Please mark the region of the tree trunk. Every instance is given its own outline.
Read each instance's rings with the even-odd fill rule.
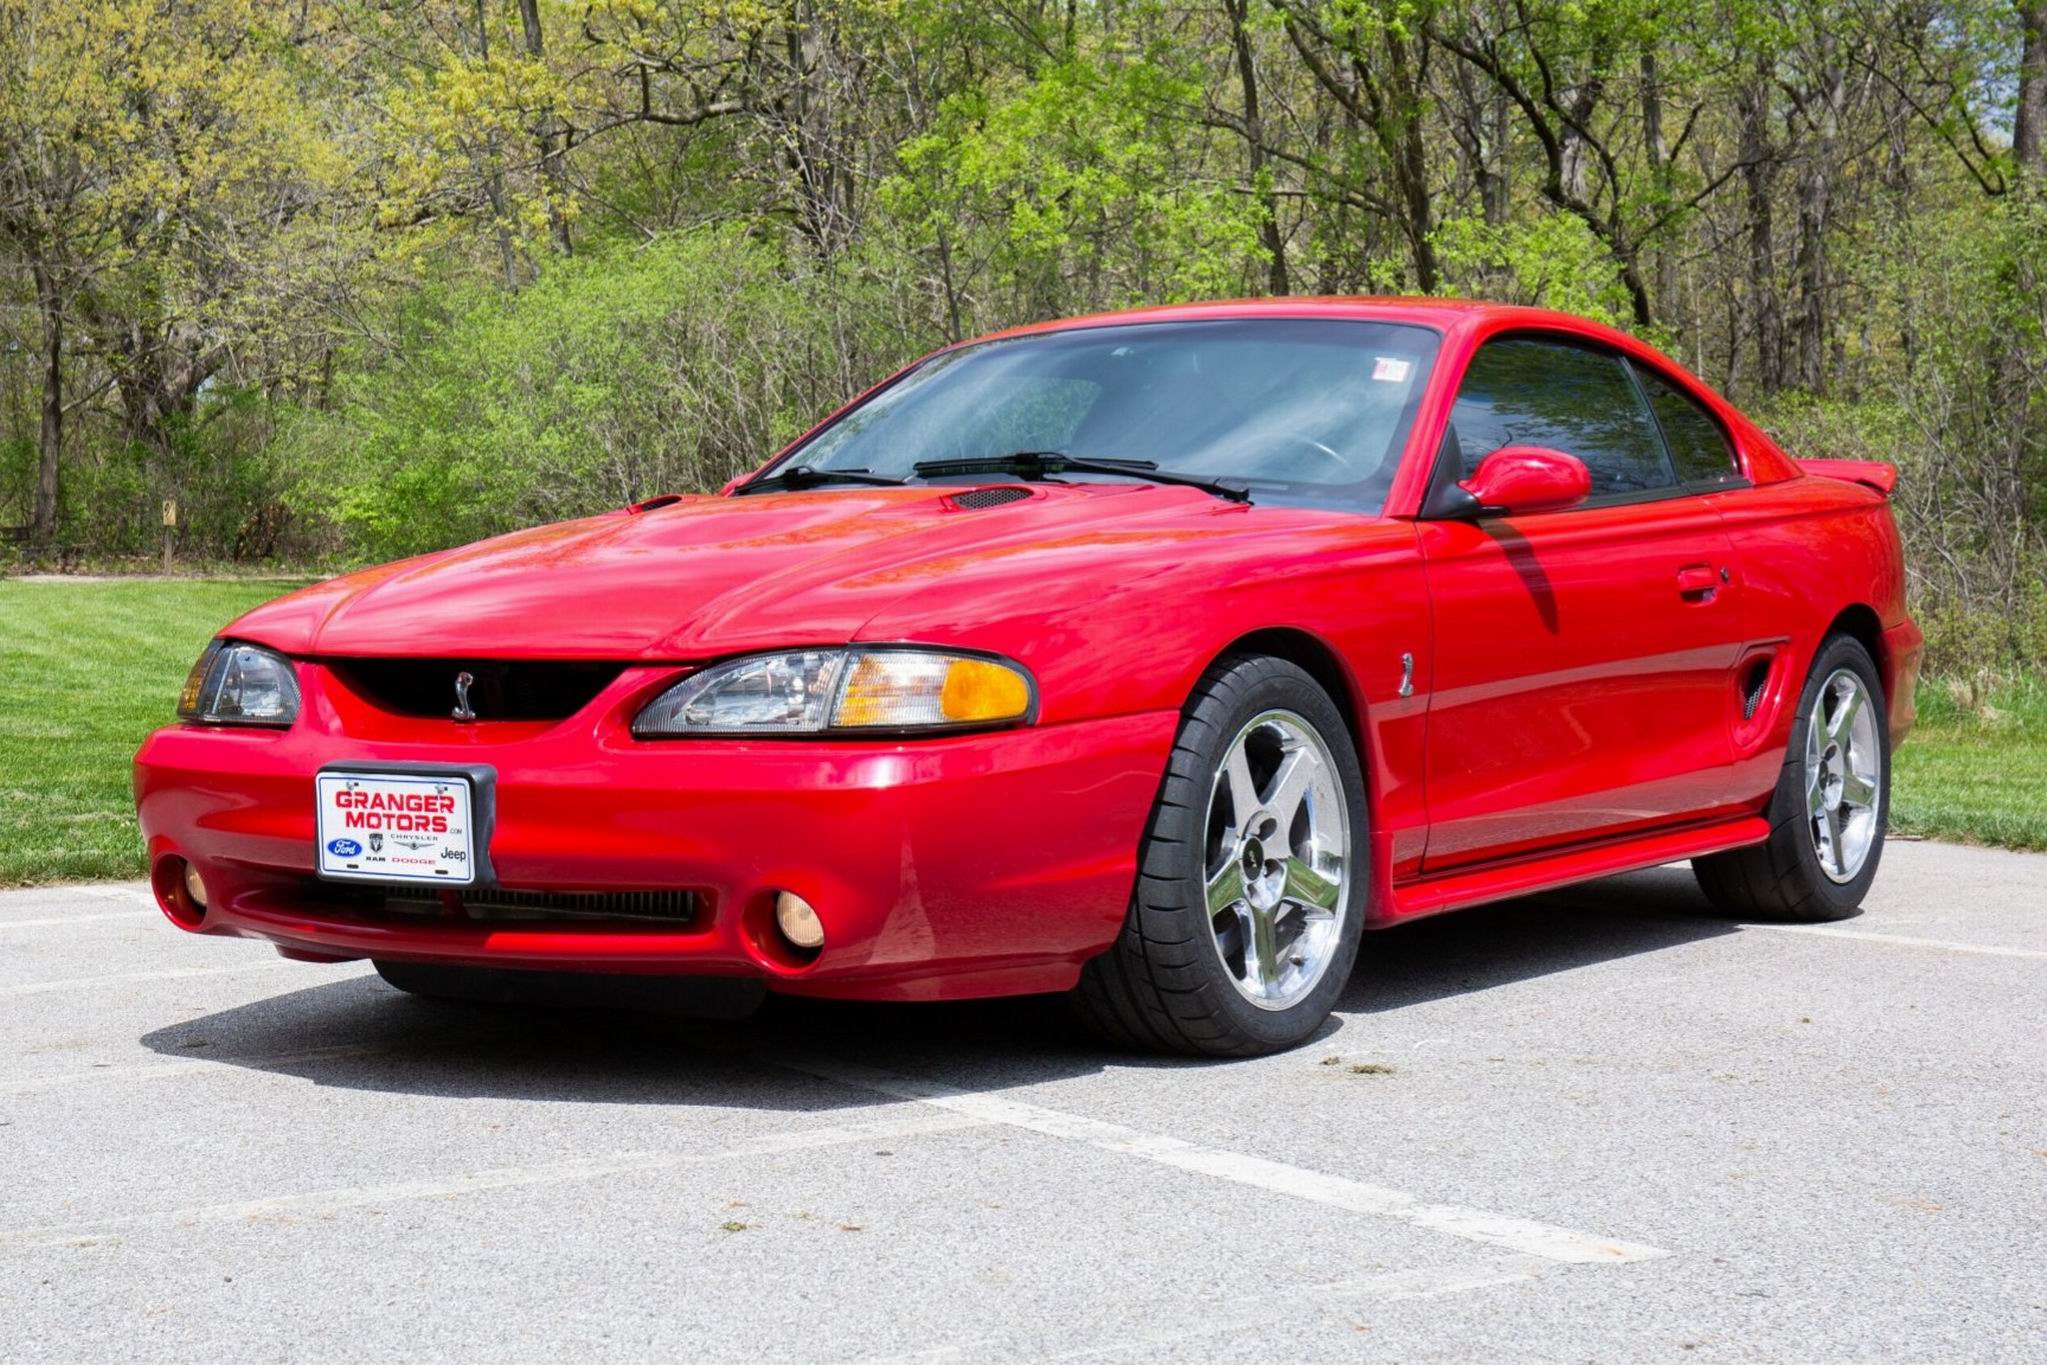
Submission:
[[[1674,175],[1663,125],[1663,96],[1660,75],[1654,53],[1644,51],[1640,63],[1644,149],[1649,161],[1660,212],[1667,212],[1674,197]],[[1674,240],[1655,243],[1655,299],[1668,316],[1674,311],[1673,304],[1677,294],[1678,250]]]
[[[2022,38],[2018,77],[2018,92],[2013,131],[2013,154],[2021,174],[2047,174],[2047,0],[2022,0],[2017,9]]]
[[[1261,236],[1269,255],[1268,288],[1272,295],[1285,295],[1291,292],[1284,240],[1278,221],[1278,199],[1267,179],[1268,174],[1253,45],[1247,22],[1250,0],[1224,0],[1231,26],[1232,39],[1241,87],[1249,178],[1263,209]]]
[[[568,189],[562,140],[553,108],[541,110],[536,129],[541,173],[547,189],[547,209],[551,236],[562,255],[572,255],[573,248],[569,225],[563,206],[568,202]],[[519,9],[528,53],[537,64],[544,59],[544,35],[538,11],[538,0],[519,0]]]
[[[64,309],[53,275],[40,264],[32,267],[44,326],[44,369],[37,476],[29,530],[31,544],[41,547],[49,545],[55,538],[58,523],[64,408],[63,381]]]
[[[501,260],[505,286],[508,290],[517,288],[519,283],[519,252],[512,234],[509,207],[502,167],[502,150],[494,127],[488,134],[480,168],[486,193],[493,212],[494,234]],[[490,59],[487,12],[483,0],[475,0],[474,9],[479,60],[487,67]]]
[[[1433,294],[1440,284],[1440,272],[1433,241],[1433,215],[1423,117],[1426,100],[1428,40],[1419,34],[1406,38],[1389,26],[1383,38],[1391,97],[1375,113],[1383,146],[1391,159],[1395,183],[1405,211],[1403,223],[1415,268],[1418,293]]]
[[[1758,386],[1764,395],[1775,393],[1783,384],[1782,314],[1775,273],[1775,253],[1772,197],[1776,175],[1775,155],[1769,141],[1771,63],[1765,58],[1760,64],[1758,78],[1743,87],[1739,95],[1740,155],[1743,162],[1749,244],[1748,276],[1751,318],[1756,345]]]
[[[1832,194],[1845,93],[1846,70],[1836,59],[1836,45],[1830,35],[1819,36],[1820,68],[1812,97],[1813,138],[1798,179],[1800,308],[1797,327],[1798,378],[1801,385],[1812,393],[1824,392],[1829,316],[1827,294],[1830,283],[1827,236],[1831,226]]]

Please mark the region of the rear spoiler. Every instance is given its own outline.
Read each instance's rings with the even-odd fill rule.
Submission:
[[[1804,474],[1859,484],[1870,488],[1888,497],[1898,482],[1898,472],[1895,466],[1887,462],[1841,459],[1797,459],[1793,461]]]

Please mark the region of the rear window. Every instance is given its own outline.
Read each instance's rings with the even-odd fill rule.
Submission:
[[[1701,404],[1639,364],[1634,368],[1660,426],[1678,479],[1688,485],[1723,483],[1741,478],[1731,445],[1720,425]]]

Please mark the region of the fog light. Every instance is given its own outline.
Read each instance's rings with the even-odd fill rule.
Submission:
[[[183,874],[183,883],[186,894],[196,908],[202,911],[208,907],[207,889],[195,865],[187,861]]]
[[[789,891],[782,891],[777,894],[775,913],[777,927],[786,940],[796,947],[806,950],[815,950],[822,946],[825,936],[822,924],[811,905],[801,897]]]

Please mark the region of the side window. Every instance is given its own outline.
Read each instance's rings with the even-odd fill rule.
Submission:
[[[1532,444],[1560,450],[1582,459],[1590,471],[1592,496],[1645,492],[1674,487],[1677,482],[1656,429],[1620,356],[1576,345],[1524,338],[1509,338],[1486,343],[1473,358],[1462,381],[1451,418],[1467,478],[1486,454],[1510,444]]]
[[[1643,367],[1633,367],[1661,427],[1678,479],[1687,484],[1712,484],[1738,479],[1740,475],[1729,441],[1719,424],[1697,401]]]

